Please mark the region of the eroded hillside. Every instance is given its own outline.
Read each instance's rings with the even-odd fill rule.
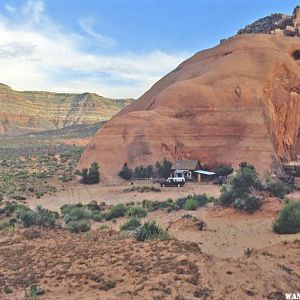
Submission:
[[[92,124],[107,120],[127,105],[133,101],[130,99],[110,99],[91,93],[75,94],[32,91],[25,91],[21,92],[12,90],[9,86],[0,83],[0,134],[8,134],[13,135],[25,133],[33,131],[39,131],[63,128],[68,126],[84,124]]]

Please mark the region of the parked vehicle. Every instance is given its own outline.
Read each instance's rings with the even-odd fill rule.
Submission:
[[[184,185],[185,183],[185,178],[183,177],[169,177],[168,179],[161,182],[161,187],[175,187],[175,186],[179,187]]]

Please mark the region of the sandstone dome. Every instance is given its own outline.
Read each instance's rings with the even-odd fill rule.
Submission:
[[[134,103],[126,107],[97,132],[83,153],[78,165],[81,169],[94,161],[99,161],[103,180],[117,179],[119,171],[126,161],[131,168],[141,164],[148,164],[165,158],[169,160],[180,159],[198,159],[205,165],[212,166],[219,162],[230,163],[235,167],[243,160],[255,165],[261,174],[266,172],[280,170],[280,162],[294,159],[300,152],[300,59],[300,38],[261,34],[243,34],[234,37],[211,49],[197,53],[160,80],[148,91]]]

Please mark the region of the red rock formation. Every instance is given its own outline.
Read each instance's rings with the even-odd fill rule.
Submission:
[[[198,159],[203,163],[211,165],[221,162],[231,163],[235,166],[243,160],[252,163],[262,172],[279,169],[279,161],[293,159],[299,151],[300,99],[300,60],[295,59],[295,50],[300,50],[300,39],[273,35],[238,35],[214,48],[197,53],[159,81],[137,101],[124,109],[98,131],[84,152],[78,167],[88,166],[92,161],[99,161],[104,179],[114,179],[125,162],[131,167],[141,164],[153,163],[165,157],[169,159]]]

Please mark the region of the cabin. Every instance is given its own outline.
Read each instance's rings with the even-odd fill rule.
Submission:
[[[194,171],[201,169],[201,165],[199,160],[178,160],[172,163],[172,165],[171,169],[172,173],[171,176],[176,177],[183,177],[187,180],[197,180],[198,178],[198,174]]]

